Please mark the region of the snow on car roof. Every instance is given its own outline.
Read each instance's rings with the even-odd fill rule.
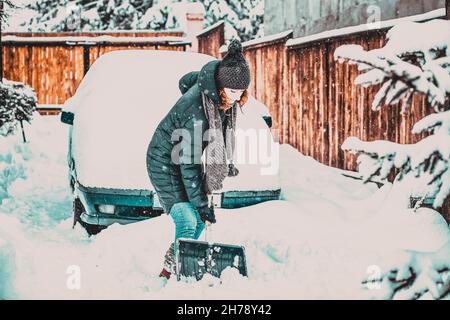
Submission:
[[[83,186],[128,189],[153,189],[147,174],[146,161],[146,151],[154,131],[159,123],[181,96],[178,86],[179,79],[188,72],[200,70],[203,65],[215,58],[211,56],[190,52],[133,50],[116,51],[103,55],[94,63],[74,96],[66,102],[63,109],[73,111],[75,115],[73,127],[72,150],[75,160],[77,178]],[[261,126],[265,106],[251,97],[245,108],[244,125]],[[260,188],[269,189],[278,184],[276,176],[267,178],[269,186],[261,182]],[[240,189],[235,185],[228,185],[229,189]],[[238,184],[242,179],[236,179]],[[257,169],[253,166],[253,172]]]
[[[153,81],[158,83],[158,79],[154,76],[157,72],[157,69],[166,65],[169,71],[169,67],[180,70],[180,73],[187,69],[187,61],[194,66],[199,66],[213,59],[213,57],[197,53],[159,50],[119,50],[110,52],[99,57],[94,63],[78,87],[75,95],[65,101],[63,108],[65,110],[75,112],[77,106],[81,104],[81,100],[93,92],[94,88],[97,93],[100,87],[105,88],[109,88],[113,85],[120,85],[131,90],[145,86]]]

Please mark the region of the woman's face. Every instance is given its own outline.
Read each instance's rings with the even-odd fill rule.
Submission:
[[[234,103],[235,101],[239,101],[240,100],[242,95],[245,90],[235,89],[228,88],[224,88],[225,93],[230,101]]]

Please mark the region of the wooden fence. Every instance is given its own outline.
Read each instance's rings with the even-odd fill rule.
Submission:
[[[341,64],[334,60],[333,56],[335,49],[344,44],[360,44],[366,49],[372,49],[382,47],[385,42],[385,31],[370,31],[313,43],[308,43],[287,47],[286,69],[289,73],[288,82],[288,94],[284,103],[288,107],[284,119],[287,123],[282,128],[282,141],[288,142],[306,155],[311,156],[322,163],[335,167],[351,170],[356,170],[356,156],[344,151],[340,147],[346,138],[353,136],[366,140],[388,140],[403,143],[416,142],[420,137],[413,136],[410,130],[404,130],[413,124],[411,114],[419,118],[430,112],[423,100],[416,100],[413,105],[413,112],[399,117],[399,107],[384,108],[377,112],[372,111],[370,106],[378,87],[365,88],[355,85],[354,81],[358,73],[356,65]]]
[[[287,123],[287,115],[283,113],[288,111],[285,104],[289,90],[288,85],[289,83],[286,60],[287,59],[285,42],[292,37],[292,31],[288,31],[269,37],[267,37],[262,40],[250,41],[243,44],[244,54],[250,66],[251,74],[251,81],[249,89],[250,93],[258,100],[262,102],[267,106],[272,117],[273,128],[278,131],[281,139],[283,123]],[[287,129],[283,132],[287,133]]]
[[[367,141],[378,140],[388,140],[400,143],[415,143],[425,136],[411,133],[412,126],[420,119],[433,111],[419,94],[414,97],[411,111],[404,115],[400,115],[400,105],[382,109],[376,112],[371,110],[371,104],[379,87],[364,88],[353,83],[359,73],[355,65],[341,64],[334,60],[333,56],[335,49],[344,44],[358,44],[367,49],[381,48],[384,44],[388,28],[370,30],[364,26],[360,30],[353,28],[351,33],[326,37],[327,33],[293,40],[290,31],[243,43],[244,53],[249,62],[252,74],[252,80],[249,90],[253,96],[268,106],[273,119],[273,128],[278,131],[279,142],[291,144],[305,155],[310,156],[324,164],[348,170],[357,170],[356,156],[342,150],[341,146],[345,139],[351,136],[355,136]],[[222,52],[215,57],[221,58],[227,52]],[[422,21],[421,16],[417,16],[417,20]]]
[[[198,52],[210,55],[216,57],[220,58],[220,48],[225,42],[225,36],[224,23],[225,22],[221,21],[205,29],[197,35],[198,43]]]
[[[93,33],[3,33],[1,41],[2,76],[10,80],[19,81],[30,85],[36,92],[39,104],[45,106],[40,112],[44,114],[57,114],[60,110],[45,107],[51,105],[62,105],[66,99],[73,95],[85,74],[98,57],[109,51],[137,49],[148,50],[174,50],[185,51],[189,43],[182,37],[183,33],[179,32],[122,32],[118,33],[106,32],[102,33],[97,32]]]

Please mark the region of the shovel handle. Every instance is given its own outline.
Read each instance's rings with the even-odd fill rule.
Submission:
[[[208,207],[211,207],[212,203],[212,194],[208,193],[207,195],[208,201]]]
[[[205,221],[205,240],[207,243],[209,238],[210,239],[211,238],[209,234],[210,234],[211,230],[211,222],[207,221]],[[208,193],[207,195],[208,201],[208,207],[212,207],[210,206],[213,205],[212,200],[212,194]]]

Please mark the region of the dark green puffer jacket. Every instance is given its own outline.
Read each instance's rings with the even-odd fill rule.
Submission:
[[[169,213],[171,208],[175,203],[189,201],[195,208],[204,207],[209,203],[204,189],[203,182],[204,172],[201,157],[208,142],[201,139],[194,139],[194,123],[197,127],[196,134],[201,133],[201,138],[209,126],[202,103],[201,91],[203,92],[218,105],[220,101],[215,79],[216,70],[220,60],[213,60],[203,66],[201,70],[188,73],[180,79],[179,86],[182,96],[162,120],[155,131],[147,150],[147,169],[151,182],[157,193],[165,213]],[[172,134],[175,129],[185,129],[189,131],[191,139],[191,150],[190,161],[184,161],[178,164],[171,160],[172,149],[178,144],[180,140],[171,141]],[[225,121],[225,113],[219,108],[223,125]]]

